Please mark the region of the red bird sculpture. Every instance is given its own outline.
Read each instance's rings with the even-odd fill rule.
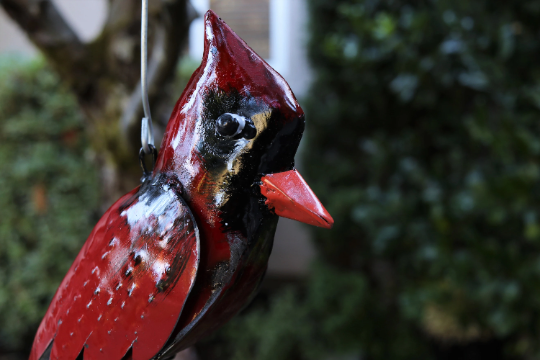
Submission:
[[[103,216],[93,230],[57,291],[35,337],[30,359],[80,359],[133,360],[169,359],[230,319],[252,299],[265,273],[279,216],[330,229],[333,220],[294,167],[294,157],[304,129],[304,114],[287,83],[219,18],[211,10],[205,15],[205,46],[202,64],[193,75],[172,113],[153,172],[146,174],[141,185],[118,200]]]

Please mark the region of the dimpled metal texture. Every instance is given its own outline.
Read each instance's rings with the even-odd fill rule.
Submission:
[[[163,346],[172,332],[195,278],[198,265],[198,239],[196,226],[189,210],[180,197],[178,183],[157,179],[149,181],[117,201],[99,221],[61,284],[37,333],[30,359],[39,359],[53,340],[50,359],[75,359],[84,350],[84,359],[121,359],[133,345],[133,359],[147,360],[154,356]]]
[[[204,20],[205,48],[201,65],[194,73],[172,112],[153,171],[140,188],[120,199],[100,220],[59,289],[38,331],[32,352],[32,360],[49,358],[75,360],[82,351],[84,359],[168,359],[225,323],[246,306],[255,294],[266,271],[279,214],[312,224],[314,216],[325,227],[330,227],[333,220],[304,181],[292,181],[300,176],[294,168],[294,158],[304,130],[304,114],[285,80],[262,59],[213,12],[208,10]],[[217,131],[218,119],[226,113],[245,119],[246,129],[232,136],[224,136]],[[271,194],[283,193],[295,201],[289,203]],[[172,240],[162,247],[165,237]]]

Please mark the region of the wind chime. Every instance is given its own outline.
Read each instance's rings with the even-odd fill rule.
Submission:
[[[142,0],[141,83],[144,113],[140,157],[143,173],[142,184],[119,199],[99,220],[58,289],[35,337],[30,359],[81,359],[134,360],[169,359],[228,321],[252,299],[265,273],[279,216],[326,228],[333,226],[332,218],[294,167],[294,159],[304,128],[304,114],[286,81],[260,57],[211,10],[206,13],[204,53],[201,65],[194,73],[172,112],[159,153],[155,150],[147,87],[147,37],[148,3]],[[152,156],[153,169],[146,169],[144,155]]]

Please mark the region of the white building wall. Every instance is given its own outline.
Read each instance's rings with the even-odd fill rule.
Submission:
[[[17,27],[7,15],[4,11],[0,10],[0,54],[13,53],[31,56],[35,55],[37,51],[27,38]]]

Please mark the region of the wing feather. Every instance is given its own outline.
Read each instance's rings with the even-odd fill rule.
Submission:
[[[194,283],[199,263],[199,233],[192,214],[180,195],[180,188],[175,181],[159,179],[144,184],[118,200],[104,215],[95,227],[56,293],[36,335],[30,359],[39,360],[53,341],[50,359],[75,360],[84,347],[84,359],[92,360],[97,359],[120,360],[132,347],[134,360],[146,360],[152,358],[165,345],[177,322],[188,295]]]

